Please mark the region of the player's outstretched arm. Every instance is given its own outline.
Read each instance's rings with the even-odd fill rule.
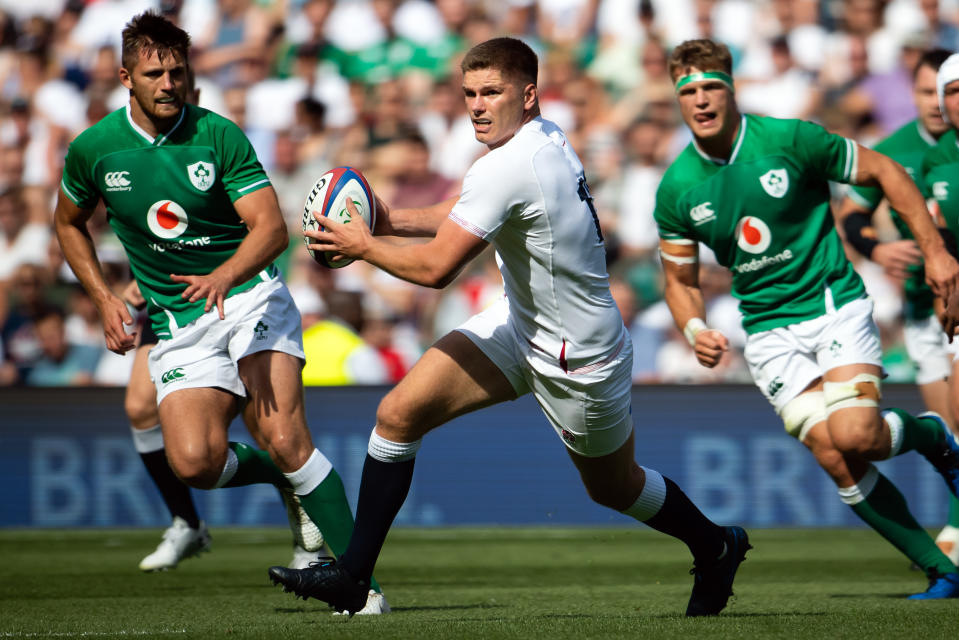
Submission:
[[[87,222],[94,211],[80,208],[60,190],[54,216],[55,230],[64,256],[82,285],[97,307],[103,324],[106,346],[115,353],[123,354],[135,347],[135,334],[128,334],[123,326],[132,326],[134,321],[123,301],[112,292],[103,275],[101,267],[96,255],[94,242],[88,231]]]
[[[698,280],[699,271],[698,254],[698,245],[691,241],[674,242],[660,239],[660,251],[665,277],[665,286],[664,297],[676,324],[693,348],[700,364],[710,369],[719,364],[724,352],[728,350],[728,339],[719,331],[708,327],[705,321],[705,306]]]
[[[171,274],[171,280],[188,285],[181,296],[191,302],[206,298],[205,313],[216,306],[220,319],[224,318],[224,302],[230,289],[248,280],[265,268],[286,249],[289,241],[287,230],[274,189],[269,186],[243,196],[234,202],[234,208],[250,231],[231,257],[207,275]]]
[[[312,240],[309,247],[315,251],[332,251],[348,257],[364,260],[406,281],[433,288],[443,288],[456,277],[466,264],[482,252],[488,244],[485,240],[467,231],[451,220],[444,218],[433,239],[425,243],[398,245],[376,238],[365,225],[344,224],[313,213],[324,230],[318,231],[307,230],[303,233]],[[346,201],[347,208],[354,217],[360,216],[352,202]]]
[[[459,196],[453,197],[431,206],[422,208],[390,209],[375,193],[377,212],[376,226],[374,230],[374,235],[409,237],[434,237],[440,226],[447,217],[458,200]]]
[[[922,254],[916,242],[910,238],[881,243],[872,224],[873,211],[860,207],[851,197],[845,197],[834,213],[845,235],[846,240],[862,255],[880,265],[888,275],[898,279],[906,279],[909,274],[908,270],[911,266],[918,265],[922,259]]]
[[[882,154],[857,144],[858,169],[856,184],[878,184],[883,190],[890,204],[900,215],[912,232],[925,259],[926,278],[935,293],[946,300],[959,288],[959,263],[950,255],[926,205],[925,200],[913,181],[899,163]],[[946,316],[951,315],[947,309]]]

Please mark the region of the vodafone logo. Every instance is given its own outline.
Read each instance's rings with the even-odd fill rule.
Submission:
[[[761,220],[755,217],[749,216],[745,216],[738,223],[736,229],[736,236],[738,246],[745,251],[754,254],[759,254],[764,252],[769,248],[771,241],[771,232],[768,226]]]
[[[184,209],[175,202],[168,200],[162,200],[153,204],[150,208],[147,215],[147,223],[151,231],[160,238],[169,239],[175,238],[183,234],[188,225],[188,218]]]

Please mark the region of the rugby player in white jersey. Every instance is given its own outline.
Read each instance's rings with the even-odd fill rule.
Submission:
[[[683,540],[693,553],[695,580],[686,615],[716,615],[727,603],[736,571],[750,545],[741,527],[721,527],[707,520],[672,480],[635,462],[632,418],[630,413],[632,346],[609,290],[603,240],[580,162],[560,128],[540,117],[536,82],[538,61],[533,51],[519,40],[498,37],[471,48],[462,62],[464,99],[478,139],[491,150],[468,170],[460,196],[421,210],[390,210],[380,202],[376,234],[431,237],[429,242],[401,246],[376,239],[364,225],[339,225],[318,216],[326,231],[308,232],[313,250],[328,250],[366,261],[410,282],[438,288],[449,284],[469,261],[492,243],[505,284],[506,297],[439,340],[384,399],[378,409],[362,477],[355,530],[346,552],[338,559],[305,570],[271,567],[270,578],[301,597],[313,597],[351,612],[361,609],[374,565],[388,531],[410,488],[415,457],[424,434],[457,416],[531,392],[572,458],[591,499]]]

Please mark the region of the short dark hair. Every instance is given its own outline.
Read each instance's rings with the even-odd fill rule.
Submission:
[[[721,71],[732,75],[732,56],[727,46],[707,39],[697,39],[684,41],[670,53],[668,70],[671,78],[675,82],[676,76],[684,73],[689,67],[694,67],[702,71]]]
[[[952,55],[952,51],[942,48],[934,48],[924,50],[913,69],[912,77],[915,81],[919,71],[923,66],[927,66],[937,72],[946,59]]]
[[[152,11],[147,11],[132,18],[122,31],[122,53],[121,64],[128,70],[132,69],[138,61],[141,53],[149,54],[156,52],[161,61],[169,54],[187,64],[190,45],[190,36],[166,18]]]
[[[461,63],[461,70],[464,74],[469,71],[485,69],[494,69],[499,71],[505,76],[522,82],[536,84],[538,75],[538,58],[529,46],[520,40],[507,37],[501,37],[488,40],[475,46],[468,51]]]

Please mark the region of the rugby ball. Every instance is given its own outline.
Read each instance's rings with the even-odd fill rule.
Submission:
[[[372,230],[375,224],[375,198],[367,181],[360,171],[351,167],[338,167],[323,174],[314,184],[305,201],[302,222],[303,230],[322,230],[322,226],[316,220],[314,213],[344,223],[357,222],[347,208],[347,201],[352,200],[364,223]],[[315,261],[329,268],[340,268],[352,263],[354,259],[342,259],[333,263],[334,252],[313,251],[308,245],[314,240],[304,235],[304,241],[310,254]]]

